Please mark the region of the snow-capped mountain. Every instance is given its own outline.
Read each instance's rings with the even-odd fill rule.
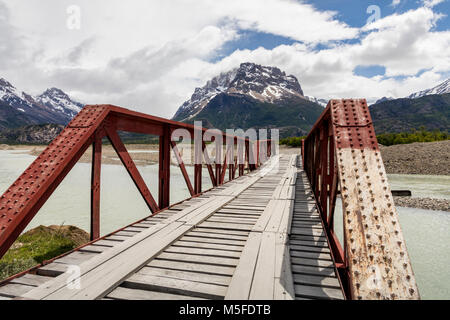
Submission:
[[[328,103],[328,100],[314,97],[312,96],[306,96],[304,97],[308,100],[316,103],[323,106],[324,107],[326,107]]]
[[[37,101],[42,104],[46,106],[55,110],[55,112],[61,112],[67,115],[72,118],[83,108],[83,104],[72,100],[68,95],[61,90],[57,88],[49,88],[42,94],[37,97]]]
[[[305,135],[323,111],[323,107],[314,101],[320,102],[319,99],[306,98],[296,77],[286,73],[275,67],[263,66],[252,63],[242,63],[239,67],[215,77],[209,81],[201,88],[196,88],[191,98],[180,107],[174,116],[173,120],[191,123],[195,121],[202,121],[202,126],[224,130],[229,129],[248,129],[279,128],[281,137]]]
[[[191,118],[200,112],[213,98],[222,93],[237,95],[245,95],[262,102],[275,103],[294,97],[305,99],[300,85],[296,77],[292,75],[287,75],[278,68],[258,65],[253,63],[242,63],[240,67],[219,75],[208,81],[204,87],[200,88],[196,88],[190,99],[183,103],[173,118],[183,121]]]
[[[59,89],[55,88],[48,89],[42,94],[37,96],[33,96],[23,91],[19,90],[4,78],[0,78],[0,113],[0,122],[2,127],[14,127],[20,125],[52,123],[66,125],[80,110],[84,106],[80,103],[72,100],[69,96]]]
[[[450,93],[450,79],[447,79],[447,80],[433,88],[425,90],[411,94],[408,98],[413,99],[429,95],[438,94],[443,94]]]
[[[382,102],[394,100],[394,98],[390,97],[383,97],[379,99],[374,102],[373,104],[377,104]]]

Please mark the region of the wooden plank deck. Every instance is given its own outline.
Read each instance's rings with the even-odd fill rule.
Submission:
[[[343,299],[342,294],[321,222],[307,181],[296,156],[281,155],[253,172],[203,194],[197,198],[187,200],[164,211],[106,237],[35,270],[34,274],[26,274],[0,286],[0,299],[22,298],[31,299],[264,299]],[[80,289],[74,289],[66,284],[72,279],[67,269],[75,264],[80,270]]]

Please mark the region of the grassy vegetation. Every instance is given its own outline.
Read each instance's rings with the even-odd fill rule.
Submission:
[[[280,143],[281,145],[285,145],[293,147],[301,147],[301,140],[307,137],[305,136],[301,136],[303,137],[291,137],[280,139]]]
[[[430,131],[425,130],[423,127],[419,130],[411,130],[410,132],[392,133],[384,133],[377,136],[378,142],[383,145],[387,146],[401,144],[405,144],[417,142],[428,142],[448,140],[450,139],[450,136],[448,132],[442,132],[438,130]]]
[[[421,127],[420,130],[411,130],[410,132],[392,133],[384,133],[377,136],[378,142],[383,145],[387,146],[399,144],[405,144],[417,142],[430,142],[437,141],[450,140],[450,133],[437,130],[432,131],[428,131],[423,127]],[[294,147],[301,147],[301,140],[305,138],[305,136],[301,137],[292,137],[280,139],[280,144],[289,146]]]
[[[10,249],[0,261],[0,280],[4,279],[10,276],[30,268],[45,261],[62,254],[79,246],[89,240],[89,235],[82,230],[72,226],[52,226],[48,227],[40,226],[25,233],[18,238]]]

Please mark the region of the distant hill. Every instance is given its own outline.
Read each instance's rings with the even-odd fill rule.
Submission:
[[[404,132],[413,129],[417,129],[422,126],[429,130],[433,130],[438,129],[444,131],[450,131],[450,94],[444,94],[426,95],[421,97],[412,99],[406,98],[384,101],[370,106],[370,111],[374,122],[375,130],[377,134],[388,132]]]
[[[61,132],[64,127],[63,125],[53,124],[42,124],[40,125],[32,125],[16,128],[6,129],[0,130],[0,143],[13,144],[47,144],[51,142]]]

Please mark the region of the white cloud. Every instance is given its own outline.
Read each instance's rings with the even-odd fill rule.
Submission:
[[[436,6],[436,5],[441,3],[445,1],[446,0],[423,0],[423,2],[426,7],[431,7],[429,8]]]
[[[201,86],[210,78],[247,61],[276,66],[297,76],[306,94],[325,98],[340,97],[358,97],[405,96],[415,91],[433,86],[441,80],[440,73],[450,72],[450,32],[433,32],[433,27],[441,16],[433,11],[430,6],[383,18],[359,30],[339,21],[335,13],[318,11],[312,6],[302,2],[286,0],[245,0],[213,1],[203,0],[173,1],[155,0],[149,1],[135,0],[132,5],[119,0],[103,1],[81,0],[77,2],[81,9],[81,30],[73,31],[66,29],[66,8],[74,2],[67,0],[50,0],[43,2],[20,0],[5,0],[7,8],[0,2],[0,64],[2,75],[30,93],[37,93],[50,86],[58,86],[85,103],[111,103],[161,116],[171,117],[179,105],[189,97],[196,86]],[[237,38],[240,30],[250,30],[283,36],[302,42],[279,46],[273,49],[239,50],[216,62],[210,62],[227,42]],[[388,78],[380,77],[367,78],[354,75],[352,70],[359,65],[385,65]],[[316,43],[326,44],[325,49],[315,50]],[[348,45],[340,41],[347,39],[359,40]]]
[[[401,2],[401,0],[393,0],[391,4],[391,6],[395,7],[399,5]]]

